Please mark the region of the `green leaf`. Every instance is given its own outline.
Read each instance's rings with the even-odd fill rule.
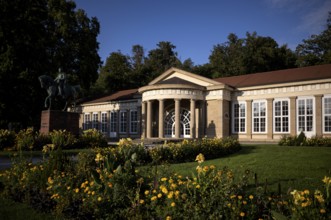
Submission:
[[[271,212],[272,214],[273,219],[276,220],[287,220],[289,219],[285,216],[284,215],[272,210]]]

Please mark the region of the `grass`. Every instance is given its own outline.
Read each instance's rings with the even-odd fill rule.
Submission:
[[[249,170],[257,174],[257,179],[260,186],[264,186],[267,180],[267,191],[278,192],[278,183],[280,183],[282,192],[285,193],[290,189],[312,189],[321,188],[323,184],[321,181],[325,175],[331,175],[331,148],[319,147],[287,147],[275,145],[244,145],[241,151],[235,154],[222,158],[205,161],[204,165],[214,165],[219,168],[226,166],[233,170],[236,178],[245,172],[245,170]],[[178,164],[170,165],[170,169],[185,176],[194,173],[197,163],[192,163]],[[252,179],[252,184],[256,184],[253,178]]]
[[[22,203],[17,203],[7,199],[1,198],[0,199],[0,219],[13,220],[51,220],[55,218],[50,215],[51,214],[37,212],[27,205]]]

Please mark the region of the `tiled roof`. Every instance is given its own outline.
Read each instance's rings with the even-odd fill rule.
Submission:
[[[104,102],[115,101],[124,100],[133,99],[136,94],[138,94],[138,89],[130,89],[128,90],[122,90],[114,93],[110,95],[106,96],[86,102],[83,104],[88,104]]]
[[[237,76],[219,78],[213,79],[216,81],[238,88],[242,87],[259,86],[275,84],[284,83],[288,83],[300,81],[315,80],[322,79],[331,78],[331,64],[326,64],[324,65],[319,65],[307,67],[298,68],[282,70],[249,74]]]

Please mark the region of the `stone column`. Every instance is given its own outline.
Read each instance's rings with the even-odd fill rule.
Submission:
[[[316,132],[316,136],[322,136],[322,128],[323,126],[322,113],[323,115],[322,110],[323,112],[322,99],[323,95],[315,95],[315,112],[316,110],[315,116],[316,114],[315,122]]]
[[[273,100],[274,100],[273,98],[269,98],[268,100],[267,98],[267,124],[268,122],[267,127],[267,139],[271,139],[272,141],[273,137]]]
[[[252,100],[246,100],[247,112],[246,119],[247,117],[247,138],[250,139],[252,138]]]
[[[148,101],[147,102],[147,118],[146,122],[147,121],[146,125],[147,129],[146,129],[147,131],[146,136],[147,138],[151,138],[152,136],[152,101],[150,100]]]
[[[297,118],[296,111],[296,101],[297,97],[295,95],[294,97],[290,97],[290,134],[291,136],[295,136],[296,134],[296,116]]]
[[[180,99],[175,99],[175,138],[180,138]]]
[[[144,139],[146,138],[146,122],[147,124],[146,119],[146,102],[142,102],[141,115],[141,138]]]
[[[190,136],[191,138],[195,138],[196,137],[195,133],[196,129],[195,114],[195,101],[196,100],[192,99],[190,101]]]
[[[158,134],[159,138],[163,138],[164,136],[164,101],[165,100],[161,99],[159,101],[159,126],[158,130],[159,128]]]

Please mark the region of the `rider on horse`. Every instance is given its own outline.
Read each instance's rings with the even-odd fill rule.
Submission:
[[[61,98],[65,98],[65,95],[64,86],[67,82],[67,78],[65,73],[61,73],[61,67],[59,70],[58,76],[53,80],[57,83],[58,87],[59,95],[63,97]]]

